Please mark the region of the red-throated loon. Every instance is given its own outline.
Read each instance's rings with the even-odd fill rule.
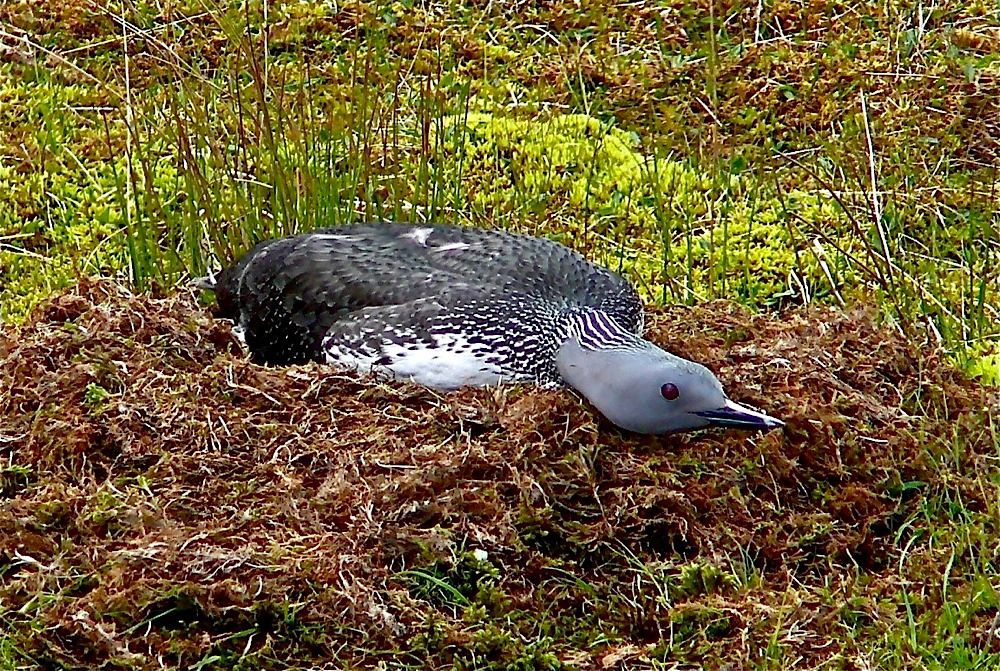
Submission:
[[[398,377],[439,389],[521,382],[576,389],[614,423],[627,430],[651,434],[718,426],[766,430],[782,426],[782,421],[728,400],[716,376],[704,366],[670,354],[641,337],[644,310],[634,288],[622,278],[555,241],[519,234],[457,226],[366,223],[326,229],[262,242],[218,275],[196,281],[197,286],[215,291],[221,316],[234,319],[254,360],[272,365],[315,361]]]

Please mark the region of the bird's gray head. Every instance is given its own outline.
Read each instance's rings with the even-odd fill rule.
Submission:
[[[729,400],[716,376],[704,366],[670,354],[648,342],[633,336],[632,343],[601,347],[588,346],[575,337],[568,339],[561,347],[557,357],[557,366],[565,381],[580,392],[612,422],[623,429],[644,434],[660,434],[715,426],[767,431],[784,425],[779,420]]]

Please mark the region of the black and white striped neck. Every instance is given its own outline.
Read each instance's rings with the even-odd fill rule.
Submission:
[[[568,336],[576,340],[584,350],[599,351],[617,350],[622,351],[640,351],[648,348],[650,344],[636,333],[620,324],[616,318],[603,310],[591,308],[574,308],[570,314]]]

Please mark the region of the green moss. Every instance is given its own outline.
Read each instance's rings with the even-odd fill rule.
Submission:
[[[433,561],[426,567],[407,570],[400,575],[408,581],[412,593],[415,597],[425,599],[442,606],[461,607],[483,607],[491,612],[503,607],[503,598],[495,588],[499,573],[498,569],[488,561],[488,557],[483,550],[461,552],[450,558]]]
[[[99,413],[109,395],[108,391],[98,384],[94,383],[89,383],[85,389],[84,394],[84,404],[95,414]]]
[[[454,668],[505,671],[553,670],[563,668],[554,651],[554,639],[544,632],[547,622],[535,611],[521,610],[513,607],[513,599],[501,590],[502,575],[484,550],[466,551],[462,550],[445,559],[438,559],[421,568],[404,571],[398,575],[407,581],[412,596],[432,603],[440,609],[462,616],[457,620],[439,619],[436,615],[428,617],[421,632],[412,639],[412,650],[435,655],[445,652],[453,658]],[[455,647],[455,636],[461,637],[462,645]]]
[[[965,370],[971,377],[979,379],[982,383],[990,385],[1000,385],[1000,345],[993,343],[976,346],[972,348],[965,365]]]
[[[732,588],[737,584],[733,575],[724,571],[717,566],[707,562],[696,561],[681,566],[677,589],[679,595],[686,597],[723,592]]]
[[[582,229],[602,235],[637,234],[657,228],[652,206],[659,202],[678,217],[705,211],[704,193],[711,187],[708,179],[678,162],[650,160],[638,151],[640,137],[583,114],[567,114],[539,120],[513,118],[473,112],[466,117],[449,117],[448,159],[458,165],[467,179],[463,184],[470,207],[483,212],[514,211],[543,202],[547,211],[564,209],[583,215],[574,230],[562,231],[568,237]]]
[[[857,252],[857,245],[851,237],[838,230],[843,228],[844,218],[837,205],[822,193],[794,191],[782,198],[749,196],[730,201],[717,222],[708,231],[691,235],[689,241],[682,238],[677,242],[688,255],[674,261],[675,272],[687,267],[693,292],[726,295],[739,298],[752,305],[764,305],[788,295],[803,295],[809,299],[828,296],[857,279],[856,272],[843,252]],[[832,244],[809,232],[817,229],[825,231]]]
[[[468,205],[486,218],[519,212],[529,219],[533,210],[553,214],[541,230],[613,266],[620,266],[647,290],[647,298],[661,299],[664,284],[681,283],[675,294],[685,298],[735,294],[753,305],[767,304],[794,290],[810,297],[827,295],[852,275],[842,250],[855,246],[837,230],[844,228],[845,219],[835,202],[820,192],[793,191],[781,198],[769,194],[746,177],[709,175],[680,162],[642,153],[641,138],[590,116],[574,114],[542,119],[520,119],[473,112],[466,117],[450,117],[446,156],[451,173],[461,173]],[[833,246],[803,232],[812,228],[833,231]]]
[[[551,236],[628,275],[649,301],[691,301],[717,297],[734,298],[758,308],[783,301],[846,300],[873,287],[889,301],[925,313],[927,306],[970,304],[967,267],[983,267],[983,259],[971,257],[984,235],[985,214],[969,211],[964,225],[943,227],[936,221],[916,219],[887,205],[882,221],[894,263],[904,254],[914,264],[930,249],[937,250],[926,268],[916,268],[905,274],[885,270],[877,228],[866,221],[852,221],[835,198],[822,189],[773,189],[740,160],[738,173],[708,174],[685,163],[644,152],[643,138],[588,115],[571,114],[531,119],[476,112],[448,118],[441,157],[445,182],[460,180],[465,205],[480,218]],[[951,269],[935,259],[948,250],[963,250],[964,262]],[[993,286],[980,280],[983,305],[994,305],[1000,297]],[[985,380],[990,379],[991,361],[985,358],[974,371]],[[923,229],[921,250],[902,247]],[[863,272],[864,267],[887,278],[883,281]]]
[[[117,204],[115,171],[124,172],[124,160],[104,161],[97,149],[106,135],[100,118],[89,109],[101,104],[101,97],[88,87],[61,84],[8,70],[8,78],[0,77],[0,118],[7,128],[6,144],[18,143],[19,154],[0,157],[0,191],[6,195],[0,201],[0,293],[0,319],[13,322],[23,317],[34,304],[83,274],[112,273],[124,267],[126,260],[121,211]]]
[[[553,641],[543,638],[525,641],[505,627],[492,623],[475,632],[469,646],[458,655],[455,661],[455,669],[461,670],[496,671],[556,671],[565,667],[551,650]]]

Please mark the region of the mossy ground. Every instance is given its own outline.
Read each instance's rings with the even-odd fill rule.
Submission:
[[[484,668],[707,665],[752,668],[982,668],[996,663],[997,438],[986,409],[996,402],[948,371],[955,362],[984,382],[998,381],[999,229],[996,189],[1000,114],[1000,16],[986,3],[702,2],[267,2],[12,0],[0,4],[0,297],[8,394],[0,399],[4,552],[0,666],[150,666],[273,668],[333,660],[334,665]],[[190,301],[151,302],[87,284],[29,320],[32,308],[87,276],[104,275],[163,296],[192,275],[225,262],[263,235],[381,216],[506,227],[555,237],[629,276],[653,305],[733,300],[765,313],[754,319],[727,304],[661,313],[656,336],[674,349],[719,365],[746,400],[779,404],[794,430],[758,441],[741,436],[635,441],[598,424],[568,396],[512,390],[441,398],[415,389],[367,385],[317,369],[260,371],[229,353],[224,327],[209,327]],[[813,302],[850,311],[792,310]]]
[[[817,308],[759,317],[725,302],[653,312],[651,337],[685,356],[712,362],[736,399],[765,406],[788,421],[787,430],[754,436],[736,432],[640,438],[611,428],[571,394],[512,387],[440,395],[410,384],[379,384],[317,366],[267,370],[239,355],[227,326],[213,321],[190,294],[156,301],[102,281],[57,298],[1,342],[0,434],[16,460],[4,469],[1,521],[6,666],[169,668],[455,668],[510,669],[696,667],[713,668],[986,668],[1000,662],[1000,646],[989,630],[1000,609],[995,587],[998,440],[987,410],[998,400],[944,363],[939,352],[919,349],[873,324],[870,313]]]

